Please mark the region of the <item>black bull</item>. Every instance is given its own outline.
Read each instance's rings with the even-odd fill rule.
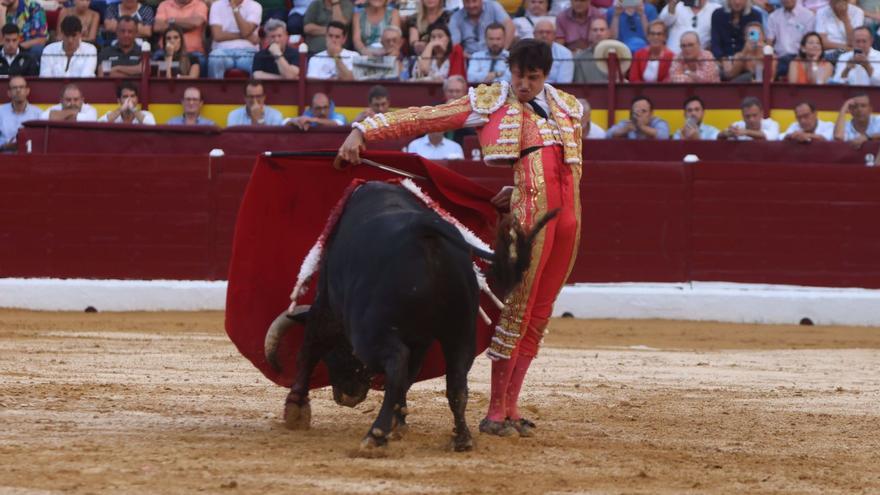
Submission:
[[[305,336],[297,358],[297,372],[285,405],[285,422],[290,429],[308,429],[311,415],[308,397],[310,375],[320,360],[326,362],[335,402],[351,407],[365,399],[374,374],[385,374],[385,392],[381,409],[361,445],[365,448],[386,445],[389,435],[400,436],[406,429],[406,394],[421,369],[424,356],[435,339],[439,341],[446,364],[447,399],[454,418],[454,450],[471,450],[473,442],[464,417],[468,397],[467,376],[475,356],[476,326],[480,291],[473,269],[472,254],[492,261],[489,274],[496,292],[502,299],[521,279],[528,267],[534,235],[555,215],[553,211],[534,225],[530,234],[524,234],[514,222],[501,222],[494,255],[469,245],[459,231],[404,188],[380,182],[368,182],[350,196],[334,230],[326,242],[314,303],[306,310],[281,313],[267,333],[265,349],[268,362],[277,369],[276,348],[282,334],[297,322],[305,322]]]

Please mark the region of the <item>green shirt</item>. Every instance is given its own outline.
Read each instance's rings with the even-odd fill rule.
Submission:
[[[332,10],[328,8],[323,0],[314,0],[306,10],[303,21],[304,25],[315,24],[323,26],[327,26],[332,19]],[[324,35],[312,36],[306,35],[305,40],[309,48],[309,54],[312,55],[320,52],[326,50],[326,41]],[[350,27],[350,23],[353,16],[353,3],[349,0],[340,0],[343,17],[347,20],[346,25]],[[348,36],[351,36],[349,28]]]

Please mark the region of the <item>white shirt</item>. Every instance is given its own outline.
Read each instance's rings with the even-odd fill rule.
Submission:
[[[761,123],[761,130],[764,134],[767,141],[774,141],[779,139],[779,124],[770,118],[764,118]],[[732,124],[732,126],[744,129],[746,128],[744,121],[740,120]],[[743,135],[736,138],[738,140],[753,140],[752,137]]]
[[[6,50],[0,49],[0,53],[2,53],[7,62],[8,65],[11,65],[16,57],[17,57],[20,52],[21,54],[21,49],[17,48],[15,54],[14,52],[11,56],[6,54]]]
[[[590,128],[588,134],[583,138],[590,139],[604,139],[606,134],[606,130],[591,121]]]
[[[515,29],[517,39],[531,39],[534,35],[534,25],[541,21],[550,21],[555,25],[555,16],[544,16],[534,17],[527,13],[521,17],[516,17],[512,19]]]
[[[60,41],[48,44],[44,49],[40,61],[40,77],[77,77],[84,78],[95,77],[97,64],[97,50],[95,46],[87,42],[81,42],[68,63],[68,58],[63,49],[63,42]]]
[[[658,77],[660,60],[649,60],[642,75],[643,80],[646,82],[656,82]]]
[[[698,34],[702,48],[709,49],[711,41],[711,21],[712,13],[720,7],[717,3],[703,1],[704,5],[697,14],[690,8],[679,2],[676,7],[674,15],[670,14],[668,5],[663,8],[658,17],[669,28],[667,47],[677,55],[680,51],[680,39],[683,34],[690,31],[694,31]],[[696,28],[692,27],[695,14],[697,22]]]
[[[821,9],[816,13],[815,27],[815,31],[820,34],[826,34],[829,40],[834,42],[847,44],[847,38],[844,23],[837,18],[830,5]],[[847,4],[847,14],[853,29],[864,25],[864,12],[858,7],[851,4]]]
[[[867,136],[872,136],[880,133],[880,116],[876,115],[871,115],[866,131]],[[844,141],[851,141],[862,134],[853,127],[852,120],[848,120],[845,126]]]
[[[822,121],[820,119],[817,123],[817,127],[813,133],[821,136],[830,142],[834,140],[833,133],[834,135],[835,124],[832,122]],[[791,134],[802,131],[802,129],[798,122],[793,122],[779,139],[784,139]]]
[[[835,67],[835,72],[831,79],[832,82],[844,84],[868,86],[869,85],[880,85],[880,51],[871,48],[867,56],[869,62],[873,69],[873,74],[869,76],[865,68],[860,65],[855,65],[849,72],[845,80],[842,75],[846,68],[847,62],[853,58],[855,52],[851,51],[841,54]]]
[[[209,20],[209,26],[219,26],[223,31],[233,33],[240,33],[232,8],[228,0],[218,0],[210,5]],[[258,30],[261,23],[262,15],[262,6],[254,0],[244,0],[240,7],[239,13],[244,20],[248,22],[256,25]],[[213,41],[213,49],[237,49],[258,51],[258,45],[245,39],[234,39],[225,41]]]
[[[338,77],[335,60],[329,56],[328,52],[325,50],[308,59],[308,68],[307,77],[314,79],[337,79]],[[349,70],[353,70],[354,58],[360,56],[358,52],[342,49],[340,56],[344,64]]]
[[[457,143],[444,137],[438,146],[431,143],[427,135],[426,135],[409,143],[407,147],[408,152],[417,154],[423,158],[437,160],[464,159],[464,154],[461,146]]]
[[[136,120],[132,121],[132,124],[157,125],[155,119],[151,112],[142,110],[144,117],[143,122],[139,122]],[[108,117],[111,112],[108,112],[101,117],[97,122],[109,122]],[[116,123],[124,123],[120,114],[113,122]]]
[[[97,110],[87,103],[83,103],[82,107],[76,117],[76,122],[94,122],[98,120]],[[49,114],[53,111],[62,110],[62,106],[60,103],[50,107],[41,113],[41,120],[49,120]]]
[[[574,75],[574,66],[573,55],[571,51],[557,42],[553,42],[551,46],[551,52],[553,59],[550,72],[546,79],[546,83],[557,84],[567,84],[572,83]]]

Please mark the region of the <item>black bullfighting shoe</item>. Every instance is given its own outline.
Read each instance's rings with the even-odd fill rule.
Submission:
[[[534,437],[536,427],[535,423],[524,418],[521,418],[516,420],[507,419],[506,422],[508,424],[514,429],[518,432],[521,437]]]
[[[508,421],[493,421],[488,418],[484,418],[479,425],[479,431],[482,433],[504,437],[516,435],[517,431]]]

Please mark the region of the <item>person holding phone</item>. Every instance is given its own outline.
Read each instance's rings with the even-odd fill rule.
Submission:
[[[843,84],[866,86],[871,85],[880,85],[880,51],[873,49],[873,35],[869,29],[863,26],[854,30],[853,37],[853,50],[843,53],[838,59],[831,81],[836,83]]]
[[[607,10],[606,18],[611,30],[611,36],[627,45],[633,53],[648,45],[647,39],[648,24],[657,18],[656,8],[650,3],[646,4],[643,0],[616,0],[613,8]]]
[[[670,134],[668,123],[653,115],[653,104],[651,100],[644,96],[639,96],[633,99],[631,106],[630,118],[616,124],[607,131],[606,138],[638,139],[655,139],[659,140],[668,139]]]
[[[683,107],[686,120],[684,126],[674,134],[673,139],[680,140],[715,140],[719,134],[719,130],[712,126],[703,123],[705,106],[703,100],[697,96],[693,96],[685,100]]]
[[[762,81],[764,69],[764,51],[766,44],[762,24],[758,22],[751,22],[745,26],[744,33],[745,42],[742,50],[729,59],[722,60],[722,79],[734,82],[745,82]],[[776,75],[777,58],[772,59],[771,75]]]

